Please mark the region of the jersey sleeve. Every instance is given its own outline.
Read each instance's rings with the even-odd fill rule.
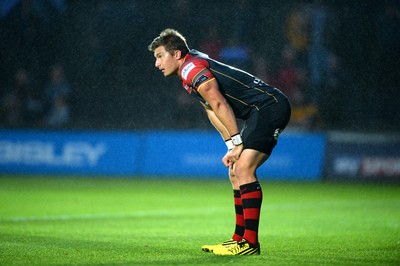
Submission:
[[[207,61],[205,60],[200,59],[196,60],[192,60],[184,64],[180,71],[180,75],[183,83],[191,87],[196,90],[197,90],[201,87],[200,86],[210,81],[215,78],[213,74],[211,72],[208,67],[209,67]]]

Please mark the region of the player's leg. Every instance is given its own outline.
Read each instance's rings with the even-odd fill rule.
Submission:
[[[234,171],[239,184],[242,202],[245,226],[245,230],[243,238],[253,245],[258,245],[258,231],[260,212],[262,201],[262,189],[256,175],[257,168],[263,164],[269,157],[277,143],[279,135],[286,126],[289,120],[290,114],[290,106],[287,101],[283,101],[272,108],[266,108],[255,113],[246,121],[241,134],[243,138],[244,149],[240,156],[239,160],[234,165]]]
[[[214,254],[221,255],[233,255],[260,254],[258,239],[258,232],[260,213],[263,195],[261,186],[258,181],[256,174],[257,168],[263,164],[268,158],[277,143],[279,135],[286,126],[290,117],[290,105],[288,101],[281,101],[277,104],[254,113],[250,118],[246,120],[241,133],[244,145],[244,149],[239,159],[234,165],[234,172],[239,185],[242,203],[245,229],[243,237],[243,240],[227,249],[220,249]]]
[[[229,247],[229,246],[238,242],[242,240],[244,232],[244,224],[243,211],[240,192],[239,184],[234,172],[233,167],[229,167],[228,174],[233,190],[234,201],[235,213],[235,229],[233,235],[230,239],[219,244],[213,245],[206,245],[202,246],[202,250],[206,252],[213,252],[215,249]]]
[[[233,191],[234,200],[235,214],[235,228],[234,233],[231,239],[236,241],[238,242],[242,240],[244,232],[244,224],[243,209],[241,196],[240,191],[240,186],[232,166],[229,169],[229,177],[232,185]]]
[[[256,171],[258,167],[268,159],[268,155],[252,149],[246,149],[242,152],[240,160],[235,165],[235,173],[240,186],[240,190],[242,202],[245,228],[243,238],[253,245],[259,245],[258,240],[258,228],[263,195],[261,186],[256,176]]]
[[[267,160],[268,155],[252,149],[245,149],[242,153],[239,160],[235,163],[234,167],[235,175],[239,185],[242,205],[244,227],[243,240],[239,241],[237,245],[232,245],[228,248],[215,250],[214,253],[218,255],[231,255],[254,254],[259,254],[260,252],[258,237],[258,231],[260,214],[262,202],[262,190],[256,176],[256,170],[261,164]]]

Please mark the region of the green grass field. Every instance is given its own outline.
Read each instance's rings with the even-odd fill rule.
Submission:
[[[400,187],[396,185],[382,185],[364,184],[263,182],[264,200],[260,228],[261,256],[221,257],[200,251],[203,244],[213,244],[230,238],[234,225],[234,216],[232,192],[228,181],[152,179],[137,178],[127,179],[53,178],[2,176],[0,180],[0,265],[215,265],[242,263],[246,265],[400,265]]]

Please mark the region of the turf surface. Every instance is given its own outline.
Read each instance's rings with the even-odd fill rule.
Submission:
[[[261,256],[221,257],[200,251],[203,244],[213,244],[230,238],[234,225],[232,192],[228,181],[152,179],[137,178],[129,179],[61,178],[30,178],[1,176],[0,181],[0,265],[218,265],[242,263],[252,265],[400,265],[400,187],[396,185],[351,184],[331,183],[295,183],[263,182],[264,200],[260,228]]]

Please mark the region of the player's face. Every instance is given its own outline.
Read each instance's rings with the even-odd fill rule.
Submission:
[[[179,67],[179,63],[176,56],[166,51],[164,46],[160,46],[154,50],[154,55],[156,59],[155,63],[155,67],[156,67],[160,70],[161,70],[165,77],[173,75],[177,75]]]

